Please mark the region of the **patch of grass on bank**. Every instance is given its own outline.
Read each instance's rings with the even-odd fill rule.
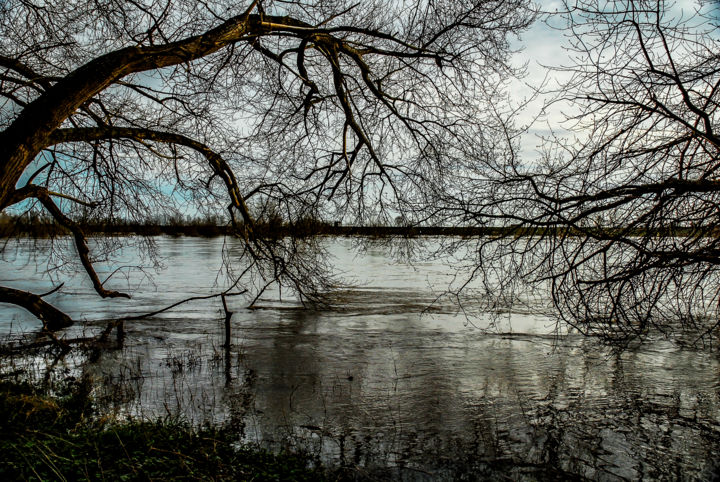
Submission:
[[[231,432],[216,428],[195,429],[183,423],[162,421],[111,422],[91,421],[92,404],[82,383],[70,383],[63,392],[48,396],[29,384],[0,381],[0,480],[164,480],[173,479],[198,480],[324,480],[324,471],[311,468],[307,458],[289,454],[274,455],[260,450],[236,446]]]

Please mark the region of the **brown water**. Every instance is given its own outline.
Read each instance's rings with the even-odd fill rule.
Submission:
[[[596,341],[572,334],[559,337],[553,320],[540,314],[545,308],[531,303],[467,320],[454,306],[441,303],[421,314],[449,281],[450,270],[443,261],[393,264],[380,246],[355,256],[348,239],[328,239],[335,265],[358,282],[338,295],[343,304],[331,310],[305,310],[292,299],[277,300],[277,292],[268,292],[253,310],[243,308],[245,300],[233,298],[232,347],[227,354],[223,349],[223,316],[219,300],[190,304],[155,318],[129,323],[123,349],[106,352],[99,360],[78,368],[97,380],[96,396],[113,412],[143,416],[178,415],[193,422],[214,421],[232,425],[241,439],[277,449],[290,448],[308,451],[327,463],[346,466],[353,475],[417,480],[585,477],[598,480],[675,479],[709,480],[720,471],[720,362],[717,349],[682,348],[671,341],[658,338],[616,354]],[[167,267],[150,280],[134,273],[124,281],[133,290],[132,311],[145,312],[189,296],[212,293],[225,285],[220,276],[222,239],[157,238],[157,248]],[[101,320],[129,310],[127,301],[98,301],[81,275],[66,283],[62,293],[49,298],[74,317],[90,320],[73,332],[99,330]],[[22,243],[5,246],[5,261],[0,267],[0,283],[41,292],[52,286],[44,271],[26,262],[33,252],[42,254],[46,246]],[[23,312],[5,305],[0,308],[0,329],[5,333],[32,330],[37,324]],[[108,273],[123,264],[138,266],[143,262],[133,250],[123,251],[119,265],[104,267]],[[68,373],[79,369],[70,361],[64,366]],[[494,322],[492,330],[480,329]]]

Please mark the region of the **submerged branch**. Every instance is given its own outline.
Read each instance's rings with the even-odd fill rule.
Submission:
[[[170,310],[182,304],[192,301],[205,300],[219,297],[223,297],[223,304],[225,305],[224,297],[241,295],[247,292],[247,290],[243,290],[239,292],[233,293],[222,292],[210,295],[190,297],[172,304],[161,309],[151,312],[145,314],[122,318],[123,321],[138,320],[148,318]]]

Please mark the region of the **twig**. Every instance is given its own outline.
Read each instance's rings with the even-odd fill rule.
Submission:
[[[159,310],[154,311],[146,314],[133,316],[129,317],[123,317],[122,320],[126,321],[143,319],[157,315],[187,302],[193,301],[204,300],[220,297],[233,296],[241,295],[247,292],[247,289],[236,293],[227,293],[223,292],[205,296],[201,296],[191,297],[180,301]]]
[[[64,286],[64,282],[62,283],[56,287],[55,287],[49,291],[43,294],[38,295],[38,297],[42,298],[46,296],[48,296],[54,293],[60,289]]]

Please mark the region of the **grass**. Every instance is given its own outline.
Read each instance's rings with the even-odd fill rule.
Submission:
[[[267,481],[292,480],[326,480],[326,473],[308,457],[292,454],[272,454],[256,448],[238,445],[230,431],[217,427],[194,428],[183,422],[163,420],[115,422],[94,420],[92,402],[85,383],[70,380],[61,391],[50,395],[27,383],[0,381],[0,480],[244,480]]]

